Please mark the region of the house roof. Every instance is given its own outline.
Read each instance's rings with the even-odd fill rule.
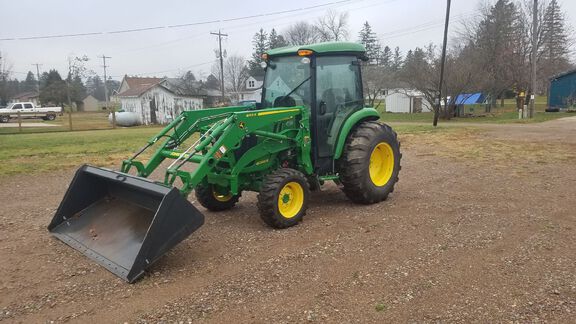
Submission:
[[[129,89],[117,95],[119,97],[138,97],[143,94],[150,89],[159,84],[157,83],[154,84],[142,85],[141,85],[129,88]]]
[[[27,91],[18,94],[14,96],[13,95],[13,99],[17,99],[28,98],[38,97],[39,96],[38,92],[34,91]]]
[[[129,88],[125,91],[117,94],[116,97],[138,97],[146,92],[156,86],[160,86],[164,89],[173,93],[179,96],[189,97],[208,96],[220,96],[220,91],[206,88],[201,81],[193,81],[189,84],[186,84],[182,79],[176,78],[149,78],[131,77],[125,76],[124,80],[127,84]]]
[[[148,85],[148,86],[157,84],[163,80],[163,78],[151,77],[132,77],[126,76],[125,75],[124,80],[128,85],[129,88],[139,87]]]
[[[266,51],[267,54],[272,56],[279,55],[285,55],[296,54],[300,50],[311,50],[316,53],[323,54],[327,53],[348,52],[355,52],[359,54],[364,55],[366,51],[364,46],[362,44],[350,42],[322,42],[324,43],[319,43],[307,45],[302,45],[290,46],[273,49]]]
[[[255,79],[257,81],[263,81],[264,79],[264,75],[251,75],[251,77]]]

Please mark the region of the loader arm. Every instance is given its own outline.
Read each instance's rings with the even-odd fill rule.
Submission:
[[[279,153],[288,150],[294,149],[299,167],[309,173],[313,170],[310,155],[311,146],[308,110],[304,107],[274,108],[261,110],[245,111],[245,107],[232,107],[228,108],[183,112],[177,119],[148,141],[147,145],[132,158],[123,162],[121,172],[128,173],[133,165],[138,170],[138,176],[147,177],[166,159],[174,159],[165,172],[164,185],[172,187],[178,178],[183,183],[179,189],[182,195],[186,196],[201,182],[207,180],[212,183],[217,183],[236,194],[241,190],[242,183],[251,188],[257,187],[258,183],[246,183],[241,176],[246,173],[259,174],[267,172],[273,164],[278,162],[273,158]],[[135,159],[146,149],[159,141],[163,137],[167,137],[146,164]],[[238,150],[247,136],[256,136],[258,143],[237,159],[233,151]],[[193,144],[184,150],[179,149],[181,144],[195,134],[199,137]],[[195,171],[185,171],[180,168],[190,162],[197,164]],[[219,170],[219,164],[226,164],[226,168]],[[283,124],[279,131],[276,126]]]

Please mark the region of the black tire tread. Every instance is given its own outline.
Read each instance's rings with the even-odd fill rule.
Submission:
[[[214,196],[213,191],[211,186],[199,185],[195,188],[195,195],[197,200],[202,206],[211,211],[223,211],[228,210],[234,207],[239,200],[241,194],[235,195],[231,197],[231,199],[225,202],[218,201]]]
[[[342,157],[338,161],[338,168],[340,172],[340,180],[343,185],[343,191],[348,198],[355,203],[366,204],[373,204],[387,199],[389,193],[394,192],[394,187],[399,179],[399,172],[401,168],[400,162],[402,155],[400,152],[400,144],[396,133],[390,126],[374,121],[365,121],[358,124],[356,128],[352,130],[346,141]],[[371,144],[373,139],[383,133],[390,135],[397,144],[398,156],[398,168],[393,177],[392,183],[384,193],[381,192],[377,194],[366,185],[366,161],[369,157],[373,148]]]
[[[304,174],[296,170],[288,168],[281,168],[268,175],[262,185],[258,198],[257,204],[261,219],[269,226],[277,229],[281,229],[293,226],[299,223],[302,219],[306,212],[307,206],[307,201],[310,194],[310,190],[308,186],[308,181],[304,175]],[[286,183],[292,181],[296,181],[300,183],[304,190],[304,204],[300,213],[293,218],[287,219],[280,215],[277,208],[278,195],[281,189]]]

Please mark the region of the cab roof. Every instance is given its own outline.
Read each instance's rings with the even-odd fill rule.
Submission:
[[[300,50],[311,50],[318,54],[339,53],[353,53],[359,56],[365,56],[366,51],[363,45],[361,44],[350,42],[322,42],[324,43],[319,43],[307,45],[302,45],[290,46],[273,49],[266,51],[268,55],[272,56],[295,55]]]

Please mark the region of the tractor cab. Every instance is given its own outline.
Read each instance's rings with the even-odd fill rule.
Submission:
[[[365,51],[362,45],[354,43],[343,43],[322,43],[306,46],[294,46],[270,50],[263,55],[263,66],[266,70],[262,95],[262,108],[302,106],[309,108],[311,115],[311,133],[313,140],[313,159],[315,170],[318,174],[329,174],[334,172],[334,158],[337,143],[341,129],[349,116],[363,108],[363,96],[360,65],[360,60],[365,59]]]

